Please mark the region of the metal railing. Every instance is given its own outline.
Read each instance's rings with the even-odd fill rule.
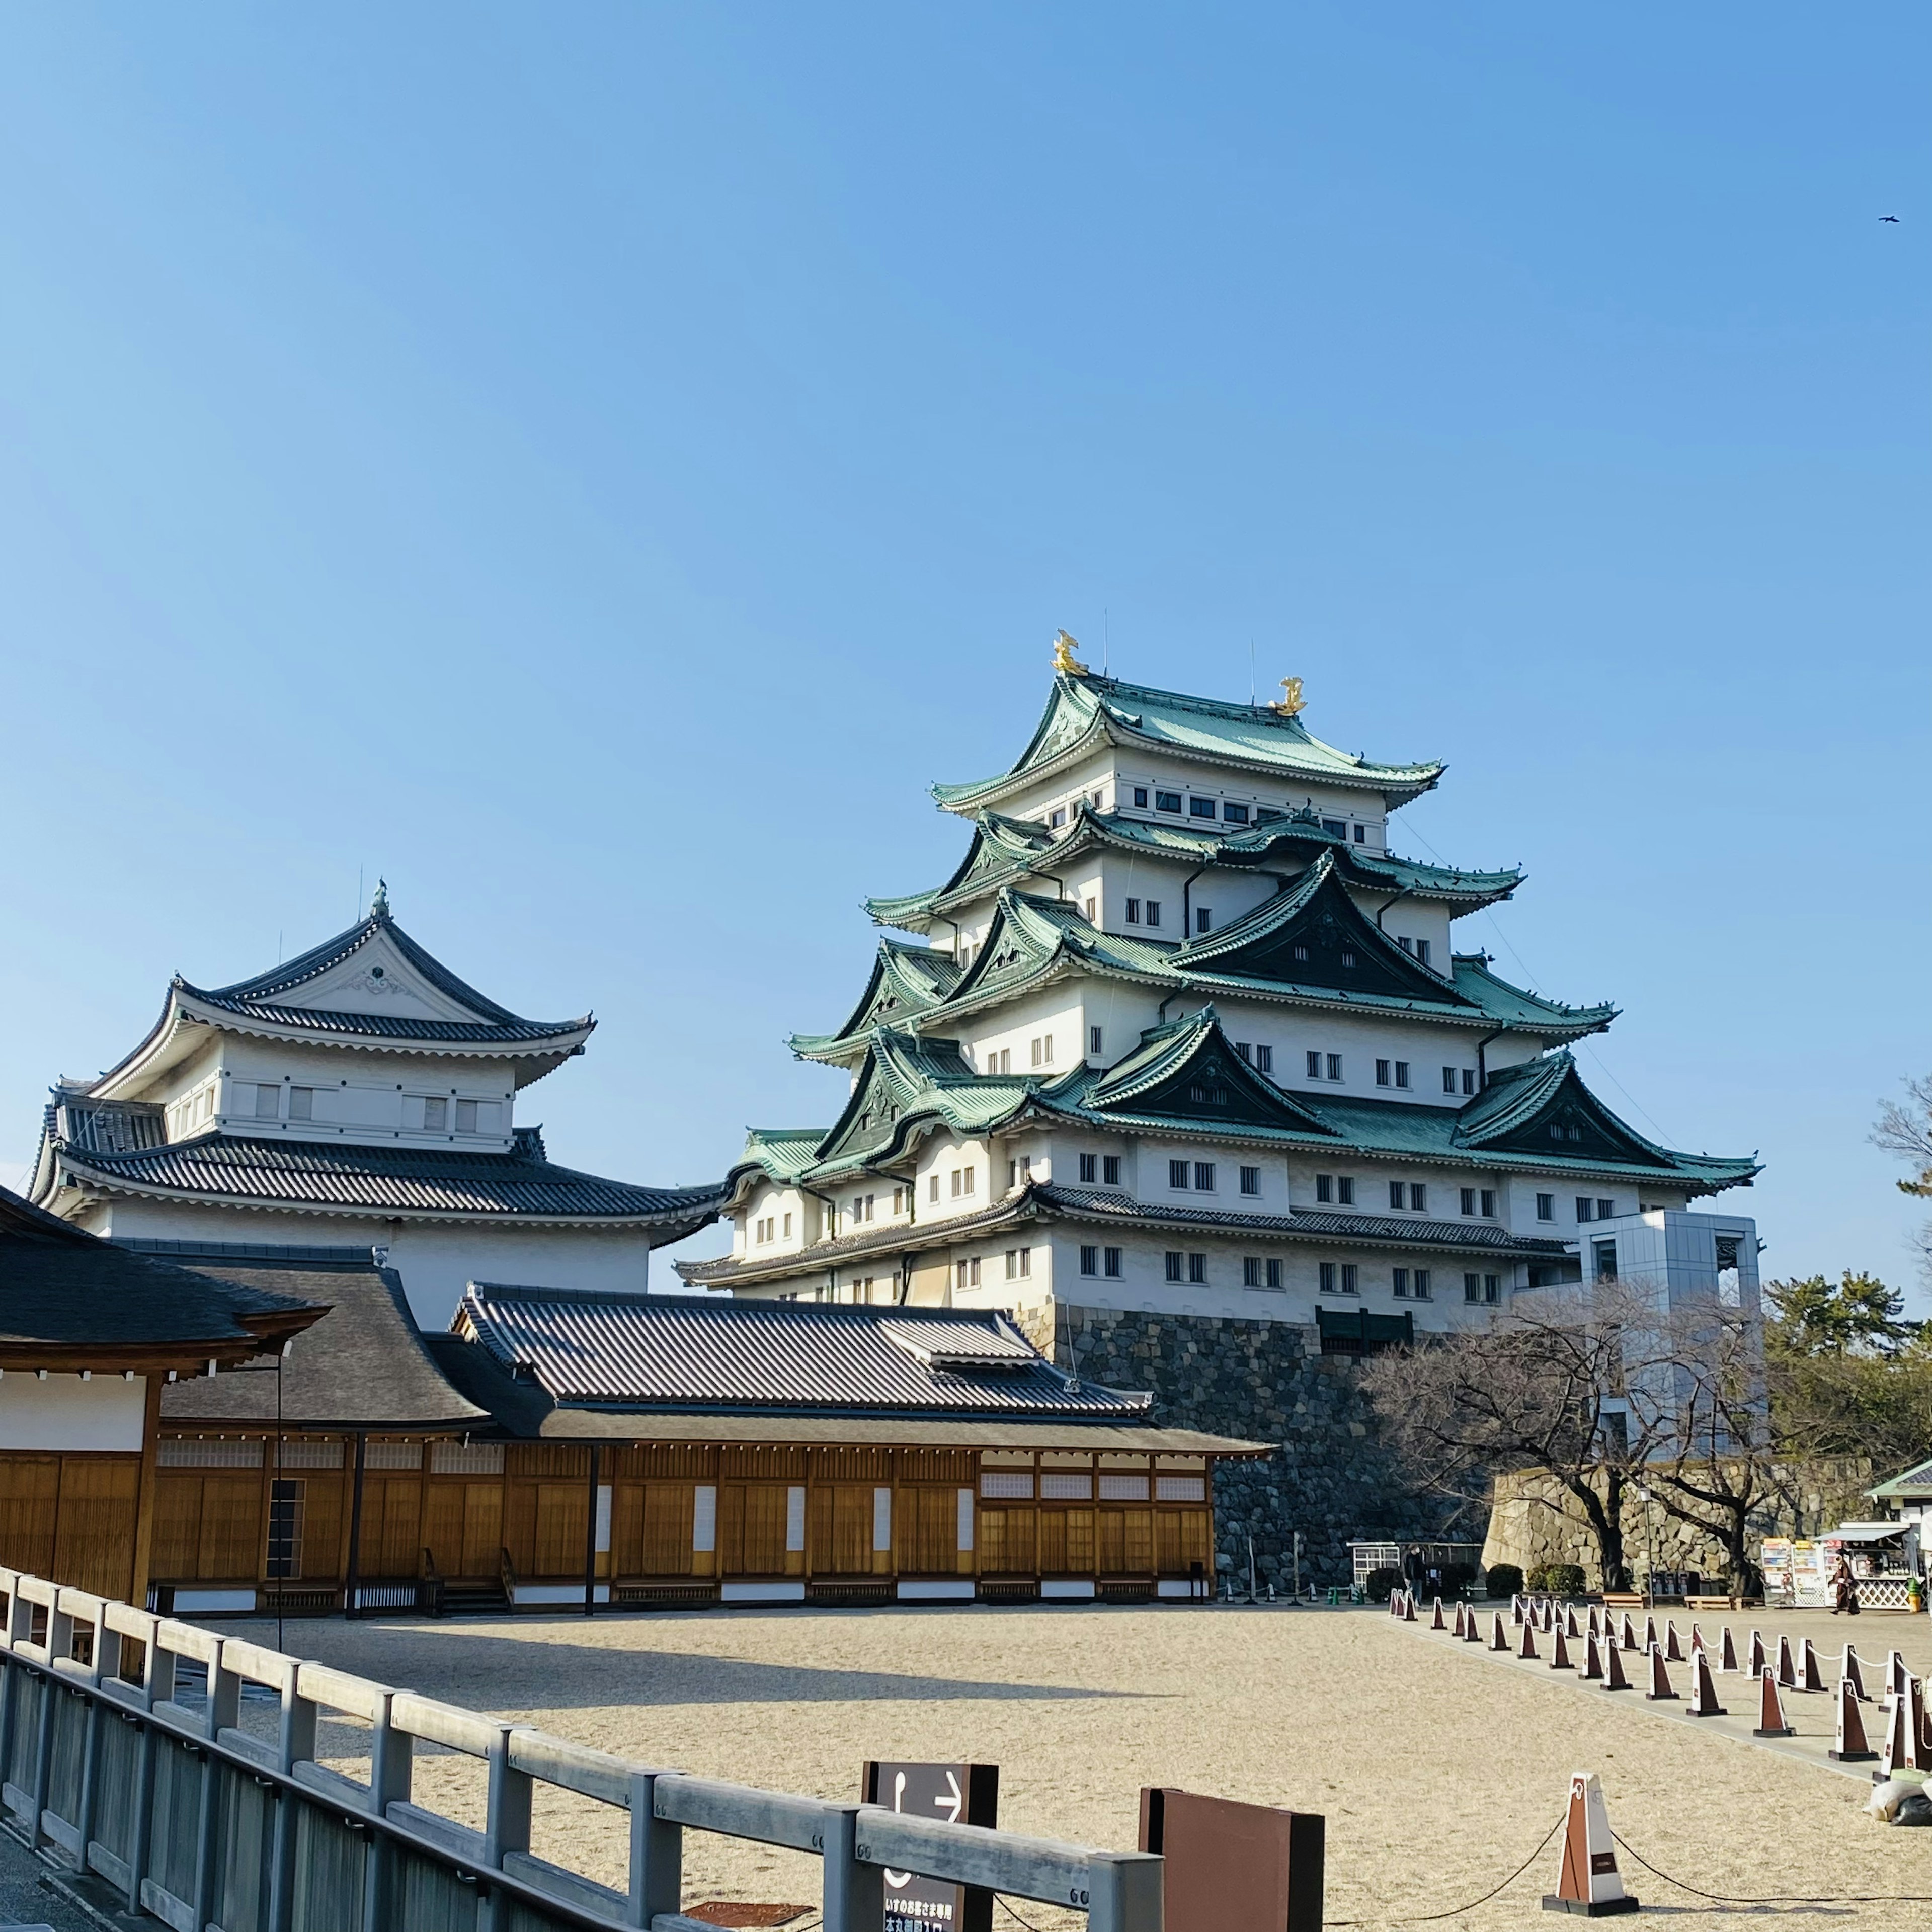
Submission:
[[[552,1932],[552,1928],[650,1928],[650,1932],[716,1932],[681,1913],[682,1834],[699,1830],[814,1854],[822,1859],[824,1932],[879,1932],[885,1866],[1086,1912],[1091,1932],[1162,1932],[1162,1861],[652,1769],[593,1749],[20,1573],[0,1569],[0,1801],[37,1847],[51,1844],[123,1894],[130,1910],[189,1932]],[[629,1814],[628,1884],[620,1892],[532,1852],[532,1800],[539,1786],[569,1792]],[[487,1772],[486,1823],[480,1832],[411,1802],[412,1766],[417,1741],[481,1761]],[[368,1778],[358,1780],[316,1761],[318,1723],[338,1712],[368,1726]],[[244,1685],[279,1703],[272,1743],[240,1726]]]

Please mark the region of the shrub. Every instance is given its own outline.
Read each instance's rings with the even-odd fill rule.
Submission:
[[[1528,1573],[1528,1584],[1532,1592],[1560,1597],[1580,1596],[1586,1587],[1585,1571],[1577,1564],[1560,1562],[1547,1562],[1534,1566]]]
[[[1372,1569],[1368,1573],[1364,1584],[1366,1594],[1371,1603],[1385,1604],[1395,1589],[1403,1586],[1402,1574],[1396,1568],[1384,1567]]]
[[[1518,1566],[1506,1563],[1490,1565],[1486,1574],[1487,1595],[1492,1599],[1506,1599],[1520,1593],[1524,1587],[1524,1574]]]
[[[1444,1602],[1456,1600],[1471,1593],[1476,1578],[1476,1570],[1473,1565],[1462,1563],[1451,1563],[1444,1566],[1442,1571],[1442,1593]]]

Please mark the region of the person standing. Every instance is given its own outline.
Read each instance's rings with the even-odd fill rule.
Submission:
[[[1832,1572],[1834,1602],[1832,1614],[1845,1613],[1856,1616],[1859,1612],[1856,1582],[1847,1554],[1841,1549],[1838,1553]]]

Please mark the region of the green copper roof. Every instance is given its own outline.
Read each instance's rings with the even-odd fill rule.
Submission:
[[[1143,687],[1090,674],[1059,673],[1040,724],[1018,760],[1005,774],[971,784],[933,786],[933,796],[948,809],[970,812],[993,802],[1040,775],[1079,759],[1103,742],[1164,752],[1288,781],[1325,782],[1381,792],[1391,809],[1434,787],[1444,768],[1440,761],[1408,765],[1381,765],[1316,740],[1300,721],[1270,707],[1232,704]]]
[[[1110,1070],[1082,1065],[1058,1077],[976,1075],[954,1041],[922,1041],[880,1028],[872,1032],[846,1107],[837,1123],[818,1136],[811,1162],[804,1166],[803,1130],[754,1134],[730,1180],[735,1194],[754,1169],[783,1184],[838,1184],[850,1176],[904,1162],[931,1131],[973,1138],[1036,1120],[1061,1119],[1097,1129],[1277,1143],[1468,1166],[1503,1162],[1514,1170],[1619,1177],[1683,1188],[1694,1196],[1748,1182],[1758,1169],[1755,1160],[1686,1154],[1653,1144],[1616,1117],[1584,1085],[1568,1053],[1558,1052],[1493,1076],[1484,1093],[1460,1108],[1291,1093],[1256,1072],[1238,1055],[1212,1006],[1145,1032],[1138,1048]]]
[[[874,1027],[904,1028],[916,1016],[940,1004],[957,983],[961,970],[950,953],[887,939],[880,940],[874,968],[862,997],[841,1029],[830,1035],[794,1035],[788,1042],[794,1053],[803,1058],[820,1058]]]
[[[862,904],[876,922],[909,931],[927,931],[934,914],[974,902],[1000,886],[1052,874],[1072,860],[1097,848],[1150,856],[1166,854],[1192,866],[1210,864],[1237,871],[1305,866],[1324,851],[1334,853],[1346,880],[1356,888],[1447,900],[1469,911],[1508,898],[1523,880],[1521,871],[1465,871],[1373,854],[1322,826],[1318,814],[1303,811],[1271,818],[1250,828],[1211,830],[1100,812],[1084,802],[1058,833],[1038,823],[987,812],[976,814],[974,836],[964,860],[945,884],[922,892],[866,900]]]

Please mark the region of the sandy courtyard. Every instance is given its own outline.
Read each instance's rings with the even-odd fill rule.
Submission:
[[[1573,1768],[1600,1773],[1615,1828],[1656,1864],[1714,1893],[1868,1894],[1897,1903],[1758,1908],[1840,1924],[1931,1928],[1932,1862],[1932,1833],[1887,1829],[1859,1815],[1868,1784],[1658,1715],[1636,1696],[1612,1696],[1421,1635],[1375,1611],[982,1608],[367,1623],[290,1622],[286,1648],[394,1685],[490,1711],[658,1766],[849,1801],[866,1757],[988,1761],[1000,1767],[1002,1824],[1102,1846],[1132,1847],[1139,1786],[1156,1782],[1326,1815],[1328,1922],[1381,1926],[1448,1910],[1487,1890],[1522,1862],[1560,1814]],[[686,1897],[817,1901],[815,1862],[692,1833],[686,1838]],[[536,1850],[621,1884],[626,1832],[616,1813],[540,1802]],[[1473,1929],[1551,1925],[1538,1900],[1556,1882],[1554,1844],[1513,1887],[1456,1922]],[[480,1822],[481,1780],[464,1760],[418,1756],[417,1802]],[[1916,1670],[1932,1670],[1932,1621],[1868,1615],[1849,1629],[1868,1662],[1897,1645]],[[1627,1862],[1627,1880],[1648,1906],[1712,1925],[1753,1908],[1707,1904]],[[1814,1637],[1832,1671],[1848,1625],[1820,1612],[1732,1619]],[[1802,1721],[1828,1725],[1827,1699],[1812,1697]],[[1036,1924],[1058,1915],[1021,1906]]]

